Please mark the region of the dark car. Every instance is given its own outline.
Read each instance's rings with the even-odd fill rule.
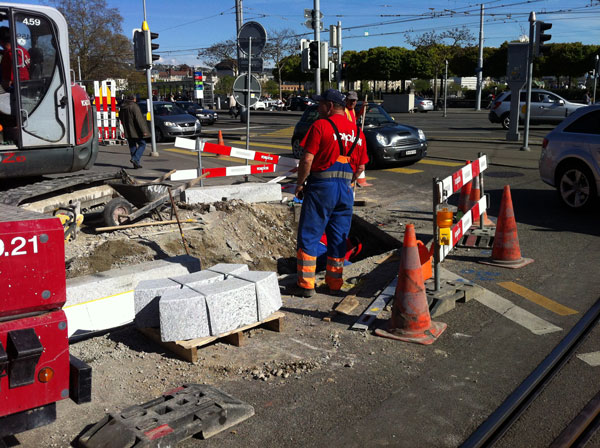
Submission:
[[[188,112],[187,113],[194,116],[200,120],[202,124],[207,125],[212,125],[216,122],[218,118],[218,114],[214,110],[202,108],[200,105],[191,101],[177,101],[174,103]]]
[[[381,165],[396,162],[416,162],[426,156],[427,150],[427,143],[425,135],[421,129],[396,123],[383,107],[374,103],[369,103],[365,117],[364,132],[366,138],[369,161],[369,169]],[[309,106],[295,127],[292,139],[292,148],[294,157],[301,158],[303,150],[301,142],[311,125],[318,117],[318,106]],[[361,104],[356,109],[360,110]]]
[[[292,97],[290,100],[289,106],[288,108],[293,111],[299,110],[303,111],[305,110],[310,106],[315,105],[315,103],[311,98],[296,96],[298,97]]]
[[[159,142],[178,137],[187,137],[194,138],[200,136],[201,130],[201,125],[200,121],[175,104],[170,102],[154,101],[153,103],[156,138]],[[138,104],[143,114],[147,114],[147,103],[143,101]]]

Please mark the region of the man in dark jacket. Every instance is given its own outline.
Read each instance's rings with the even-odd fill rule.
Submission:
[[[145,138],[150,136],[146,120],[139,107],[136,103],[136,99],[134,95],[128,95],[121,106],[119,113],[119,117],[123,125],[124,132],[127,139],[131,155],[131,159],[134,169],[142,168],[140,161],[146,146]]]

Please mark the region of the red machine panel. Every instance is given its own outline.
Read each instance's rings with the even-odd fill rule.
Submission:
[[[0,323],[0,417],[58,401],[69,397],[69,348],[67,330],[67,320],[63,310],[36,316],[16,319]]]
[[[59,219],[11,206],[0,205],[0,317],[9,316],[36,311],[60,308],[66,302],[66,290],[64,250],[64,231]]]

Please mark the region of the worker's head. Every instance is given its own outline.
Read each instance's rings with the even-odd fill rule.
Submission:
[[[128,93],[125,97],[126,100],[130,100],[135,101],[136,99],[136,98],[135,94],[131,93]]]
[[[344,97],[338,90],[334,89],[328,89],[320,95],[317,95],[312,98],[319,102],[318,110],[319,112],[319,116],[323,118],[328,117],[336,113],[342,113],[345,106],[345,101]]]
[[[346,104],[345,104],[348,109],[354,109],[356,106],[358,100],[358,96],[356,91],[350,91],[346,96]]]

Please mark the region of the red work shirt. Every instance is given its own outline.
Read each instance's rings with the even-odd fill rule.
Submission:
[[[0,64],[0,71],[2,78],[2,84],[7,85],[14,80],[12,67],[13,63],[13,59],[12,50],[5,49]],[[20,80],[29,80],[30,55],[26,49],[20,46],[18,48],[17,55],[18,63],[20,67],[18,68]]]
[[[323,171],[333,165],[340,154],[340,150],[334,130],[330,123],[324,119],[319,119],[313,123],[305,139],[305,151],[314,155],[311,172],[318,172]],[[339,131],[346,154],[352,146],[357,134],[357,127],[347,119],[345,115],[335,114],[329,117],[334,123]],[[359,165],[365,165],[368,161],[364,132],[360,131],[360,137],[351,155],[350,163],[355,173]]]

